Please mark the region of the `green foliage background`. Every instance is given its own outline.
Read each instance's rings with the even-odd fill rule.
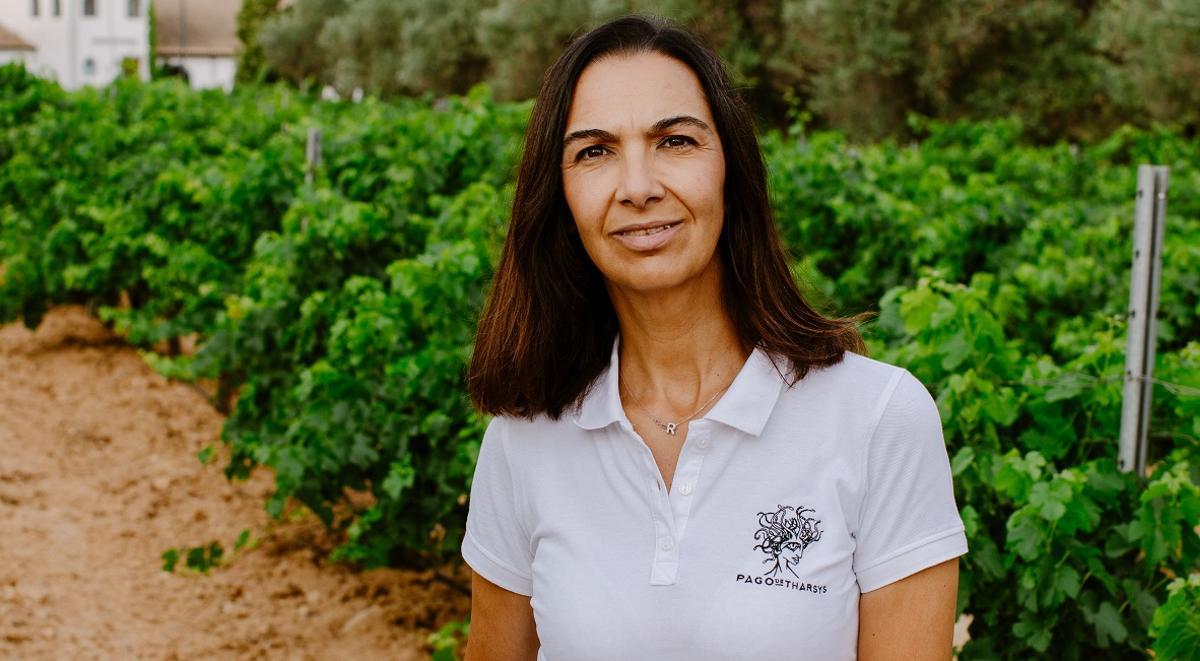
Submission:
[[[119,81],[110,88],[69,93],[10,65],[0,68],[0,318],[36,325],[49,305],[86,303],[142,348],[197,333],[201,349],[193,356],[146,356],[176,379],[219,378],[237,398],[222,435],[233,451],[226,472],[237,479],[261,463],[275,470],[277,490],[266,507],[277,515],[294,498],[345,536],[337,557],[366,566],[438,562],[457,556],[483,423],[469,408],[462,382],[476,318],[502,241],[528,103],[497,103],[483,86],[456,97],[328,103],[279,87],[246,87],[233,94],[191,91],[175,81]],[[1151,162],[1172,167],[1156,377],[1200,386],[1200,144],[1168,130],[1119,129],[1101,141],[1033,147],[1020,119],[944,123],[912,118],[906,127],[916,140],[856,146],[839,133],[808,130],[801,124],[762,136],[779,228],[795,257],[795,272],[820,306],[831,312],[880,311],[866,331],[873,356],[911,369],[937,397],[971,550],[964,560],[958,607],[974,616],[963,658],[1087,657],[1195,658],[1200,560],[1200,400],[1192,391],[1159,386],[1155,391],[1150,474],[1144,485],[1114,467],[1120,408],[1135,166]],[[323,163],[305,185],[304,136],[315,126],[325,135]]]

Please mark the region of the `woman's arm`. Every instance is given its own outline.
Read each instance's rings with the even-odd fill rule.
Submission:
[[[958,581],[958,559],[954,558],[862,595],[859,602],[859,625],[858,652],[860,661],[878,661],[895,659],[916,660],[945,660],[951,658],[954,619]]]
[[[475,573],[472,579],[472,599],[470,628],[465,655],[465,661],[535,661],[539,645],[529,597],[509,591],[494,584]]]

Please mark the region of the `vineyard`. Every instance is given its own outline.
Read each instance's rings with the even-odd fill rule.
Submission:
[[[484,86],[460,97],[329,103],[283,87],[253,87],[233,93],[195,92],[178,83],[121,81],[108,88],[69,93],[11,66],[0,68],[0,322],[20,320],[33,329],[53,306],[82,304],[132,345],[164,377],[196,385],[226,417],[221,432],[225,476],[237,482],[262,465],[274,472],[265,510],[278,518],[298,503],[319,517],[337,541],[331,558],[354,567],[436,568],[458,558],[473,467],[486,421],[472,411],[462,385],[475,323],[500,249],[529,103],[495,103]],[[936,395],[971,553],[963,557],[958,608],[973,617],[961,658],[1192,658],[1200,656],[1200,247],[1200,142],[1166,131],[1119,130],[1097,144],[1030,145],[1019,122],[937,123],[913,117],[914,143],[853,144],[837,133],[807,131],[802,124],[762,135],[776,215],[798,279],[819,307],[830,313],[879,312],[864,330],[872,356],[908,368]],[[1171,167],[1159,325],[1149,473],[1144,480],[1116,470],[1136,167],[1145,162]],[[305,147],[310,128],[323,135],[322,159],[310,166]]]

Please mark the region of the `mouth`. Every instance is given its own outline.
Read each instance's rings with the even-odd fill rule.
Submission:
[[[612,233],[612,237],[629,249],[638,252],[647,252],[659,249],[676,235],[683,224],[683,220],[674,220],[670,221],[661,221],[631,225]]]
[[[679,225],[683,221],[678,220],[674,221],[670,221],[647,223],[629,226],[621,230],[612,233],[616,235],[629,237],[648,236],[667,231]]]

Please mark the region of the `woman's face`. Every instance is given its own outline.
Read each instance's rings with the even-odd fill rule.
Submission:
[[[725,164],[722,148],[700,81],[687,65],[659,53],[642,53],[634,55],[605,57],[588,65],[578,79],[567,121],[562,158],[564,194],[585,249],[611,287],[644,292],[660,291],[684,285],[717,265],[716,246],[723,225]]]

